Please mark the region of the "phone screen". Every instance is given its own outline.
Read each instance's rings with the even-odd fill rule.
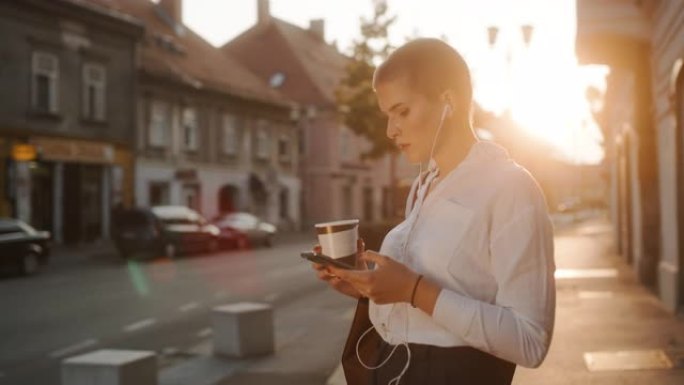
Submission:
[[[321,254],[317,254],[310,252],[302,252],[300,257],[310,260],[310,261],[324,265],[332,265],[339,268],[346,269],[355,269],[355,267],[344,262],[337,260],[325,255]]]

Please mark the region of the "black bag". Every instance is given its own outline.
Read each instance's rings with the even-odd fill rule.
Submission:
[[[357,357],[356,350],[357,341],[372,325],[368,314],[369,308],[368,298],[363,298],[358,300],[355,313],[344,348],[341,361],[346,381],[348,385],[368,385],[373,383],[373,371],[369,370],[362,366]],[[379,349],[383,341],[379,334],[373,329],[365,335],[359,345],[359,354],[364,362],[370,366],[375,365],[378,360]]]

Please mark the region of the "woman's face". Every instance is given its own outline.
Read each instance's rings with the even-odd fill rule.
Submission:
[[[388,80],[375,85],[376,94],[381,111],[388,117],[386,132],[387,137],[394,142],[411,163],[425,162],[429,160],[433,139],[441,119],[443,104],[436,101],[432,101],[426,96],[411,87],[406,76],[401,76],[394,80]]]

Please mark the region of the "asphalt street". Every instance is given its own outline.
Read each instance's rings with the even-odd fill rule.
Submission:
[[[28,278],[3,277],[0,281],[0,302],[4,309],[0,324],[0,384],[59,384],[59,364],[63,358],[99,348],[138,349],[156,351],[161,355],[181,351],[207,338],[210,333],[210,309],[217,305],[241,301],[269,302],[275,305],[293,300],[307,293],[324,287],[315,279],[308,264],[299,258],[299,252],[312,247],[307,238],[300,236],[267,249],[223,252],[210,255],[195,255],[174,260],[160,259],[139,262],[123,261],[106,248],[59,253],[41,274]]]

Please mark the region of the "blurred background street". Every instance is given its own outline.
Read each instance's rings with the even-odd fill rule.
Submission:
[[[66,361],[103,349],[148,351],[159,384],[342,384],[339,358],[355,303],[325,288],[299,254],[315,244],[314,223],[355,218],[368,249],[378,250],[386,233],[403,220],[406,198],[420,167],[409,163],[386,136],[387,118],[379,111],[370,80],[376,67],[395,48],[415,37],[438,37],[458,50],[470,66],[474,93],[472,127],[480,140],[497,142],[538,180],[556,230],[557,324],[548,358],[539,369],[517,368],[515,384],[684,384],[684,33],[684,2],[676,0],[424,0],[419,2],[394,0],[0,0],[0,385],[61,384]],[[238,345],[251,338],[273,339],[270,352],[234,357],[216,353],[218,336],[213,324],[219,306],[246,302],[266,310],[261,323],[249,318],[227,342]]]

